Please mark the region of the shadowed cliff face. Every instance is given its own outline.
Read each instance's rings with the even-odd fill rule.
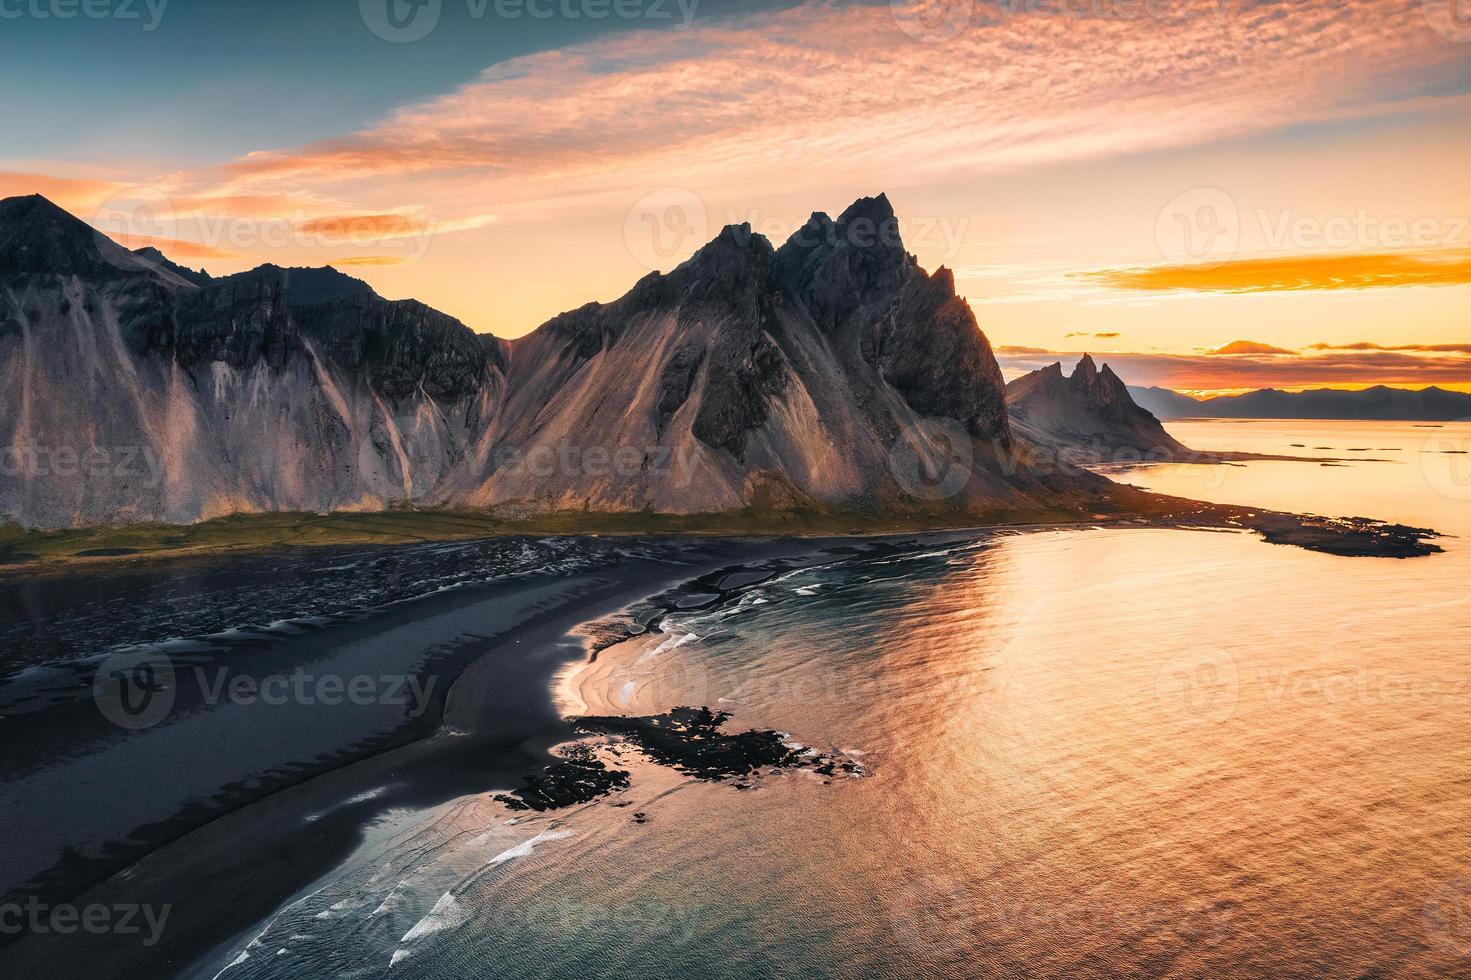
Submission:
[[[1105,461],[1122,456],[1184,457],[1190,451],[1168,434],[1157,419],[1134,402],[1126,386],[1106,364],[1101,371],[1086,353],[1069,377],[1063,377],[1061,364],[1054,364],[1012,381],[1006,388],[1006,396],[1016,431],[1034,443],[1054,449],[1070,449],[1085,458]]]
[[[1035,475],[1014,450],[999,367],[947,269],[928,275],[903,248],[890,204],[883,196],[859,200],[835,221],[819,214],[779,249],[745,225],[729,227],[677,269],[647,276],[616,302],[579,307],[513,343],[482,336],[416,301],[386,301],[364,283],[332,270],[270,267],[219,279],[175,265],[150,249],[129,253],[39,197],[0,203],[0,444],[29,453],[0,474],[0,515],[30,525],[57,526],[118,520],[191,521],[230,513],[269,510],[375,509],[398,504],[492,506],[512,514],[568,509],[704,512],[748,506],[839,503],[883,509],[914,503],[915,487],[894,469],[895,446],[910,446],[908,464],[940,465],[952,448],[908,436],[937,424],[954,439],[976,440],[963,480],[946,487],[943,504],[960,508],[1004,506],[1082,487],[1086,479]],[[58,448],[65,459],[90,454],[96,467],[55,466]],[[125,451],[135,458],[131,470],[114,464]]]
[[[858,368],[853,355],[874,370],[918,415],[960,421],[972,436],[1010,446],[1001,374],[988,342],[965,301],[956,295],[952,272],[943,268],[928,276],[902,247],[898,222],[885,195],[858,200],[834,222],[818,213],[777,252],[774,273],[779,284],[842,355],[849,370]]]

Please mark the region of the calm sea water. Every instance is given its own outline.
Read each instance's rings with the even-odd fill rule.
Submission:
[[[777,727],[802,744],[862,760],[866,776],[828,781],[803,771],[763,777],[751,790],[693,781],[632,759],[633,788],[619,798],[556,814],[515,817],[484,795],[384,820],[348,867],[305,894],[209,970],[229,977],[372,976],[1047,977],[1420,976],[1471,975],[1471,456],[1471,425],[1236,422],[1171,426],[1192,447],[1390,460],[1331,467],[1309,462],[1150,468],[1122,478],[1185,496],[1331,514],[1362,514],[1433,526],[1451,534],[1445,555],[1413,561],[1332,558],[1232,534],[1142,530],[1049,532],[964,542],[920,555],[843,561],[764,582],[718,610],[672,616],[663,633],[620,645],[563,679],[566,711],[654,713],[693,702],[732,710],[732,727]]]

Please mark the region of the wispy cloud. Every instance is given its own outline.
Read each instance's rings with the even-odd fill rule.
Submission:
[[[337,266],[354,266],[369,267],[392,266],[404,264],[410,260],[400,256],[366,255],[364,256],[352,256],[333,259],[330,265]]]
[[[1459,250],[1294,256],[1243,259],[1208,265],[1162,265],[1136,268],[1100,270],[1081,274],[1088,279],[1123,290],[1246,293],[1317,290],[1342,290],[1415,286],[1454,286],[1471,284],[1471,252]]]
[[[902,31],[889,5],[818,3],[731,20],[708,19],[683,32],[631,32],[498,64],[454,93],[401,109],[377,126],[293,149],[253,153],[211,175],[223,187],[242,190],[305,185],[346,193],[354,182],[397,178],[414,187],[430,176],[503,205],[582,197],[658,181],[696,186],[763,186],[773,172],[815,185],[891,171],[917,183],[942,173],[981,171],[1187,145],[1318,120],[1353,118],[1403,108],[1407,71],[1428,86],[1468,55],[1427,30],[1419,0],[1355,0],[1323,5],[1286,1],[1243,5],[1207,4],[1192,16],[1126,16],[1066,4],[1066,12],[1017,13],[985,19],[941,43],[921,43]]]
[[[1310,350],[1329,351],[1388,351],[1434,353],[1456,353],[1471,354],[1471,343],[1382,345],[1368,342],[1357,342],[1348,344],[1339,344],[1319,343],[1310,345]]]

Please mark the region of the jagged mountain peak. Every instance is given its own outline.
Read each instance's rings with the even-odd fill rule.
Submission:
[[[1100,369],[1090,355],[1084,354],[1069,377],[1064,378],[1059,361],[1017,379],[1006,386],[1007,403],[1013,422],[1020,432],[1037,444],[1079,452],[1085,457],[1105,459],[1116,453],[1183,455],[1188,451],[1164,430],[1156,418],[1136,403],[1125,385],[1106,363]]]
[[[342,300],[364,300],[381,298],[368,283],[339,271],[331,266],[315,267],[283,267],[267,263],[253,269],[215,280],[215,284],[231,287],[245,286],[252,289],[259,289],[263,286],[279,291],[290,305],[304,306]]]
[[[717,236],[695,253],[688,262],[698,265],[718,256],[734,254],[743,256],[763,264],[769,261],[775,250],[768,237],[754,231],[748,222],[724,226]]]
[[[0,199],[0,273],[76,276],[100,281],[156,271],[152,264],[138,257],[40,194]]]
[[[361,281],[332,268],[287,268],[271,264],[188,287],[160,251],[126,252],[71,224],[82,243],[120,253],[146,273],[68,304],[54,270],[20,278],[57,298],[30,311],[1,309],[0,346],[34,334],[37,349],[56,350],[89,315],[100,340],[112,330],[121,344],[93,344],[87,369],[105,380],[105,414],[52,397],[45,412],[0,423],[69,432],[103,419],[113,444],[152,445],[159,432],[180,433],[193,468],[141,498],[133,487],[79,487],[85,494],[64,499],[28,486],[0,490],[0,506],[32,523],[67,523],[119,512],[179,521],[238,510],[365,508],[405,499],[536,512],[568,508],[703,513],[782,501],[906,507],[932,500],[894,469],[894,440],[926,419],[966,431],[995,449],[940,507],[1006,507],[1053,488],[1054,475],[1001,459],[1012,447],[999,366],[948,268],[928,273],[903,249],[892,207],[883,195],[858,200],[835,220],[819,211],[780,249],[748,224],[728,225],[674,270],[647,274],[619,300],[582,305],[512,343],[474,334],[460,322],[411,300],[386,301]],[[592,446],[639,457],[612,470],[590,456],[586,469],[560,462],[553,473],[501,463],[504,448],[527,454],[554,446]],[[42,371],[52,392],[76,385],[75,359],[60,356],[33,363],[0,357],[0,388],[24,371]],[[938,463],[939,446],[918,446],[914,452]]]
[[[174,262],[155,246],[147,246],[133,250],[133,254],[196,285],[205,285],[213,281],[213,277],[204,269],[197,270],[186,267]]]
[[[881,193],[875,196],[858,198],[840,216],[837,223],[848,224],[861,219],[877,222],[893,221],[896,217],[891,204],[885,193]]]
[[[1086,384],[1090,385],[1098,378],[1098,368],[1090,354],[1084,353],[1074,369],[1073,377],[1080,380]]]
[[[905,251],[897,219],[885,194],[854,201],[834,222],[819,211],[776,252],[774,267],[778,282],[806,308],[824,330],[833,330],[860,308],[896,294],[904,283],[920,273],[917,261]]]

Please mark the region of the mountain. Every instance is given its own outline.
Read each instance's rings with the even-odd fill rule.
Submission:
[[[1450,421],[1471,417],[1471,395],[1431,386],[1420,391],[1377,386],[1357,391],[1326,389],[1297,392],[1264,389],[1239,395],[1197,399],[1162,388],[1129,388],[1136,400],[1162,418],[1243,418]]]
[[[1202,405],[1201,400],[1161,387],[1145,387],[1127,386],[1131,396],[1138,405],[1160,419],[1169,420],[1195,417],[1199,415]]]
[[[903,248],[890,202],[882,196],[860,200],[835,220],[819,213],[778,249],[746,225],[730,226],[677,269],[648,275],[614,303],[584,305],[511,342],[474,334],[462,323],[413,300],[392,301],[334,269],[261,268],[218,279],[183,268],[152,251],[129,252],[38,196],[0,201],[0,428],[9,467],[0,468],[0,517],[43,528],[120,521],[189,522],[233,513],[380,509],[405,504],[485,507],[511,516],[567,510],[699,513],[754,507],[853,506],[877,513],[925,506],[975,513],[1095,506],[1110,484],[1086,474],[1060,471],[1011,431],[999,366],[948,270],[927,273]]]
[[[1107,364],[1101,370],[1086,353],[1069,376],[1064,376],[1060,362],[1018,378],[1006,386],[1006,396],[1014,431],[1039,445],[1066,450],[1080,458],[1095,461],[1148,458],[1183,458],[1191,452],[1167,433],[1155,415],[1136,404],[1128,389]]]
[[[156,247],[149,246],[133,250],[133,254],[175,274],[199,286],[207,285],[212,279],[208,272],[202,269],[198,270],[190,269],[172,262]]]

